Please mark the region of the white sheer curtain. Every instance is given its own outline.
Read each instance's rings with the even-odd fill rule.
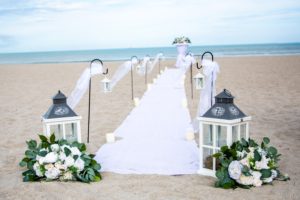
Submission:
[[[152,71],[159,60],[163,55],[162,53],[158,53],[155,58],[153,62],[150,61],[150,57],[146,56],[143,58],[142,65],[137,69],[137,73],[140,75],[145,75],[146,71],[146,65],[150,64],[151,65],[147,66],[147,74],[148,74]]]
[[[215,102],[216,90],[216,86],[215,88],[216,83],[217,75],[220,71],[218,63],[206,59],[202,61],[203,71],[204,76],[205,74],[205,83],[204,87],[201,91],[200,93],[200,97],[198,106],[197,115],[193,122],[194,132],[198,132],[199,130],[199,123],[197,119],[197,117],[201,116],[207,112]]]
[[[129,61],[124,62],[123,64],[119,66],[117,70],[114,74],[111,80],[111,89],[113,89],[120,80],[131,70],[131,66],[137,63],[137,62],[136,58],[135,60]]]
[[[100,62],[98,63],[95,62],[91,64],[91,68],[86,68],[82,74],[77,82],[75,87],[71,94],[68,98],[67,100],[67,104],[73,109],[74,109],[81,99],[87,90],[89,86],[89,81],[91,77],[95,75],[102,74],[103,70],[103,67],[101,63]]]
[[[177,46],[177,53],[178,51],[177,60],[175,65],[177,68],[181,68],[185,61],[184,62],[187,52],[188,48],[188,44],[180,44],[178,45]]]

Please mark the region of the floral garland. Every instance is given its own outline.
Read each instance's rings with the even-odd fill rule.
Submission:
[[[180,37],[176,37],[173,42],[172,44],[175,45],[173,44],[178,44],[191,43],[191,40],[187,37],[184,36]]]
[[[265,137],[259,146],[254,140],[250,139],[247,141],[243,139],[232,144],[230,148],[224,145],[221,149],[221,151],[213,155],[213,157],[217,158],[217,163],[219,163],[218,169],[216,172],[217,181],[215,185],[217,187],[221,187],[226,189],[231,188],[241,187],[243,188],[258,187],[264,184],[271,184],[273,180],[280,180],[284,181],[289,180],[288,174],[282,175],[278,169],[278,163],[280,155],[275,147],[269,146],[270,140],[269,138]]]
[[[101,176],[99,172],[101,166],[93,159],[94,155],[85,153],[87,147],[82,143],[74,142],[71,144],[64,140],[55,140],[55,136],[56,135],[52,134],[49,139],[43,135],[39,135],[41,142],[38,146],[37,141],[33,140],[27,141],[28,150],[25,151],[25,156],[19,164],[22,167],[27,167],[27,170],[23,174],[23,182],[36,181],[40,181],[44,180],[49,181],[55,180],[66,181],[79,181],[87,183],[92,182],[96,182],[101,180]]]

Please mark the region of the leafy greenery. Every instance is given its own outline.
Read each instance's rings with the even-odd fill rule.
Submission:
[[[45,174],[47,171],[46,166],[49,165],[52,167],[59,165],[63,166],[67,164],[65,158],[57,156],[57,160],[55,162],[45,163],[41,163],[41,158],[45,158],[49,154],[54,152],[59,155],[64,153],[66,157],[71,156],[74,161],[81,160],[84,162],[84,168],[81,170],[74,165],[60,169],[60,177],[56,177],[52,180],[64,180],[62,181],[71,180],[80,181],[85,183],[96,182],[101,180],[101,176],[99,172],[101,168],[100,164],[93,159],[95,155],[86,153],[86,144],[77,142],[70,143],[65,140],[56,140],[54,133],[48,138],[43,135],[39,135],[40,141],[39,145],[35,140],[30,140],[26,142],[28,148],[25,152],[25,157],[20,161],[19,166],[27,168],[27,170],[22,173],[24,182],[41,181],[46,180],[48,181],[53,179],[47,178]],[[72,148],[78,149],[80,153],[79,155],[72,155]],[[71,179],[66,179],[62,178],[68,173],[71,174]],[[58,152],[54,151],[54,147],[59,148]],[[36,173],[39,172],[40,174]]]
[[[260,175],[260,179],[263,184],[267,184],[274,179],[279,180],[289,180],[289,177],[286,175],[282,175],[278,169],[278,163],[280,155],[275,147],[269,146],[270,142],[270,138],[264,137],[260,146],[252,139],[246,140],[243,138],[239,141],[233,143],[230,147],[226,146],[221,147],[220,151],[212,156],[217,159],[218,166],[216,166],[217,169],[216,174],[217,180],[215,184],[216,187],[220,187],[225,189],[241,187],[242,188],[249,188],[253,185],[241,184],[242,181],[238,181],[230,177],[229,166],[232,161],[239,161],[241,166],[241,176],[248,177],[252,177],[254,172],[257,171]],[[267,162],[267,167],[263,164]]]

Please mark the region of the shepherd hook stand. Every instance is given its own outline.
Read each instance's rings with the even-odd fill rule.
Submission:
[[[99,59],[95,59],[91,61],[90,64],[90,72],[89,87],[89,97],[88,112],[88,128],[87,133],[88,131],[87,136],[87,143],[89,143],[89,139],[90,123],[90,110],[91,94],[91,88],[92,72],[91,74],[92,68],[92,64],[97,62],[101,64],[103,68],[103,62]],[[104,75],[108,74],[108,67],[105,72],[101,73]]]

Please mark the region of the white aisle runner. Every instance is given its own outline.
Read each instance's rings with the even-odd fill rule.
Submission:
[[[198,149],[195,141],[185,141],[185,135],[187,130],[190,126],[191,120],[188,109],[182,106],[182,100],[186,98],[184,86],[180,84],[183,71],[179,69],[167,69],[161,76],[151,89],[146,92],[140,102],[140,105],[132,110],[132,111],[116,131],[114,135],[123,138],[112,144],[105,144],[97,151],[95,159],[100,163],[102,167],[101,171],[108,171],[127,174],[163,174],[167,175],[190,174],[196,173],[198,166]]]

